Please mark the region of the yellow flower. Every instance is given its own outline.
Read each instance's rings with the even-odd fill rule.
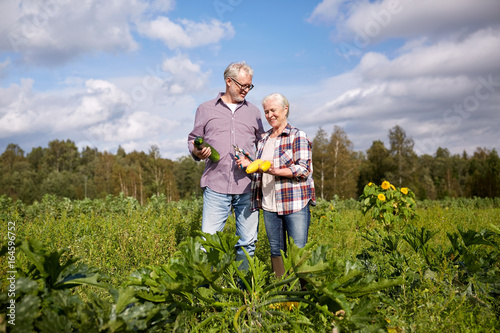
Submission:
[[[368,186],[372,186],[373,184],[374,183],[370,182],[369,181]]]
[[[395,186],[391,184],[390,185],[390,186],[392,190],[396,190]]]
[[[401,187],[401,192],[406,195],[407,193],[408,195],[408,188],[407,187],[403,187],[402,189]]]
[[[381,201],[385,201],[386,199],[385,195],[383,194],[378,194],[378,199]]]
[[[387,181],[384,181],[381,186],[382,188],[382,189],[386,190],[389,189],[391,184]]]
[[[268,306],[272,309],[282,310],[286,310],[291,311],[299,307],[299,302],[280,302],[278,303],[271,304]]]

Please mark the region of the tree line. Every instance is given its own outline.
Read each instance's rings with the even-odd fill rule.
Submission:
[[[148,153],[134,151],[128,154],[120,146],[115,154],[100,152],[95,148],[87,147],[79,151],[72,140],[52,140],[46,148],[36,147],[26,154],[17,144],[10,143],[0,157],[0,194],[29,204],[40,200],[46,194],[80,200],[86,198],[92,199],[121,194],[133,197],[143,204],[152,196],[164,195],[168,202],[202,195],[199,180],[204,168],[204,162],[196,162],[188,155],[174,161],[162,158],[158,146],[151,146]],[[478,148],[470,157],[465,151],[460,155],[452,155],[447,148],[438,148],[434,155],[417,155],[414,151],[414,142],[399,125],[389,130],[389,148],[380,140],[375,140],[366,152],[355,152],[351,141],[341,127],[336,126],[330,136],[321,127],[313,140],[313,162],[315,186],[318,197],[326,200],[356,198],[360,195],[365,185],[370,182],[379,184],[385,179],[399,187],[410,187],[420,199],[440,199],[448,197],[500,197],[500,159],[495,149]]]
[[[470,157],[465,151],[460,155],[452,155],[447,148],[439,147],[432,156],[427,154],[419,156],[414,152],[414,140],[407,136],[403,128],[396,126],[389,130],[389,148],[380,140],[373,141],[371,147],[364,152],[353,152],[353,145],[342,128],[335,126],[330,138],[324,130],[320,128],[313,141],[313,157],[314,177],[317,193],[319,197],[329,200],[336,196],[340,198],[356,198],[362,193],[364,186],[370,182],[381,184],[384,179],[399,187],[408,187],[412,189],[419,200],[428,199],[433,200],[451,197],[500,197],[500,159],[495,148],[491,150],[478,147]]]

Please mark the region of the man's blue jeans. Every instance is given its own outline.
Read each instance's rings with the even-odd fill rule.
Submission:
[[[236,235],[240,237],[236,245],[237,258],[244,258],[244,253],[242,247],[253,257],[258,234],[259,212],[250,210],[250,193],[237,195],[233,194],[222,194],[214,191],[206,186],[203,196],[204,201],[203,204],[202,231],[206,233],[213,234],[224,229],[225,224],[231,211],[231,206],[234,210],[236,223]]]
[[[310,226],[310,214],[309,203],[303,209],[297,212],[284,215],[279,215],[275,212],[263,211],[265,226],[267,235],[270,245],[271,253],[271,257],[277,257],[281,256],[280,250],[286,251],[286,236],[291,237],[299,248],[303,248],[307,243],[309,224]]]

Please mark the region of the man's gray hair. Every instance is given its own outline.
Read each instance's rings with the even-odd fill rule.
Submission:
[[[234,62],[228,65],[224,72],[224,78],[225,82],[228,78],[236,78],[241,70],[245,71],[248,75],[253,76],[253,69],[243,61],[241,62]]]

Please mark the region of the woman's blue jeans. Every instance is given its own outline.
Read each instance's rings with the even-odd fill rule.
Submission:
[[[236,223],[236,236],[241,236],[235,246],[238,260],[245,258],[242,247],[253,257],[258,234],[259,212],[250,210],[250,193],[246,193],[238,195],[234,194],[224,194],[216,192],[206,186],[203,196],[203,204],[202,231],[210,234],[214,234],[218,231],[223,231],[225,225],[232,207],[234,211]]]
[[[270,244],[271,254],[272,257],[282,256],[280,250],[283,250],[286,254],[286,244],[287,236],[292,238],[298,247],[302,248],[306,245],[308,236],[308,231],[310,223],[310,214],[309,203],[301,210],[294,213],[283,215],[279,215],[275,212],[263,211],[263,215],[264,219],[267,236]]]

